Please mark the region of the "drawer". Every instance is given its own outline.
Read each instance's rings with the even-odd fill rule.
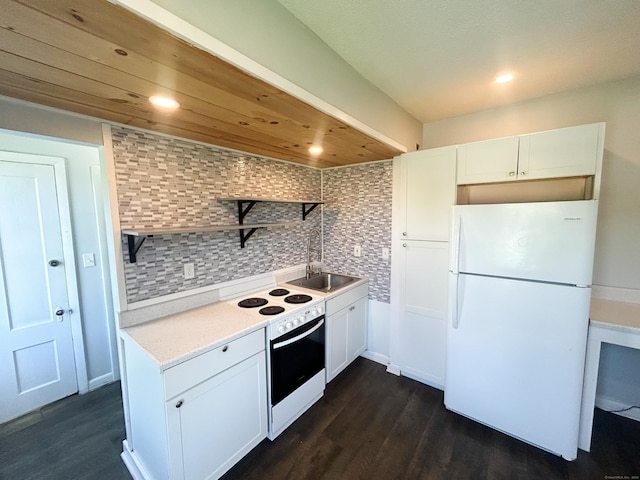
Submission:
[[[326,301],[326,314],[327,316],[337,312],[359,300],[359,299],[368,295],[368,282],[354,288],[353,288],[335,297],[331,298]]]
[[[168,369],[164,373],[165,401],[181,393],[252,356],[257,353],[265,350],[265,329],[260,329],[177,365]]]

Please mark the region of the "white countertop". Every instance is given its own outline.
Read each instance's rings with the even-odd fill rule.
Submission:
[[[211,350],[268,325],[270,317],[259,317],[246,310],[237,308],[235,303],[222,301],[125,328],[120,330],[122,336],[131,340],[140,346],[159,366],[162,371]],[[304,289],[296,286],[295,290],[308,293],[327,299],[346,292],[367,282],[368,278],[361,278],[339,290],[327,293]],[[292,286],[282,282],[279,286],[287,289]]]
[[[121,330],[121,334],[129,338],[137,344],[164,370],[266,326],[270,322],[268,317],[259,318],[232,304],[225,302],[217,303],[176,314],[135,326],[129,327]]]
[[[613,330],[617,330],[635,334],[640,334],[640,303],[634,303],[615,300],[596,298],[592,298],[590,309],[590,325]]]

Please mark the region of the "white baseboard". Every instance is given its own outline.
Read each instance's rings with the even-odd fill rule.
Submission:
[[[400,376],[401,374],[401,370],[399,366],[394,364],[389,363],[387,366],[387,372],[395,375]]]
[[[631,406],[632,405],[627,405],[606,397],[600,396],[596,396],[595,405],[602,410],[609,411],[622,410]],[[636,421],[640,421],[640,409],[636,408],[622,412],[611,412],[616,414]]]
[[[113,382],[116,380],[112,372],[108,373],[92,379],[89,382],[89,391],[91,391],[108,384]]]
[[[367,350],[360,355],[363,357],[383,365],[388,365],[389,363],[389,356]]]
[[[121,454],[121,458],[128,470],[134,480],[148,480],[152,478],[145,474],[145,470],[137,461],[134,455],[131,451],[128,446],[126,438],[123,442],[123,451]]]
[[[411,369],[401,369],[401,375],[424,384],[440,390],[444,392],[444,385],[442,384],[440,379],[437,379],[428,377],[424,377],[421,372],[416,372]]]

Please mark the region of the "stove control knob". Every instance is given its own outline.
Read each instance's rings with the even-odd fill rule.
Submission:
[[[280,325],[278,328],[278,332],[280,333],[284,333],[286,329],[284,325]]]
[[[291,322],[287,322],[285,328],[286,326],[287,331],[288,330],[292,328],[292,324]]]
[[[306,319],[305,315],[301,315],[299,318],[299,322],[302,323],[303,323],[307,320]]]
[[[318,314],[322,314],[323,312],[323,306],[318,304],[317,309]]]
[[[297,318],[293,320],[293,325],[296,326],[297,326],[301,323],[299,318]]]

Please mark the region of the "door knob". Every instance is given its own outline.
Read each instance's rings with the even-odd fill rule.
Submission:
[[[51,267],[55,267],[59,266],[61,262],[59,260],[53,259],[48,262],[48,263]]]
[[[61,307],[57,307],[55,311],[55,315],[58,317],[58,321],[61,322],[62,322],[63,318],[64,313],[65,315],[65,310]]]

